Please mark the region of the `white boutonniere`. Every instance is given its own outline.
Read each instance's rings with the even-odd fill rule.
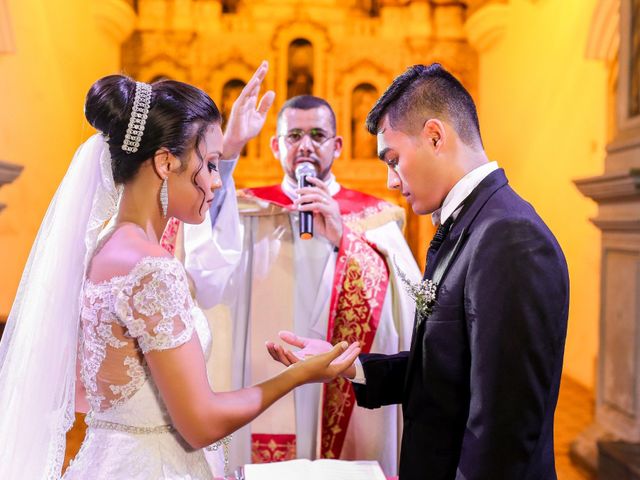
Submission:
[[[428,317],[431,313],[436,299],[437,288],[437,284],[433,281],[429,279],[425,279],[417,283],[410,280],[403,270],[401,270],[394,261],[396,271],[405,289],[410,297],[415,301],[416,307],[416,311],[424,318]]]

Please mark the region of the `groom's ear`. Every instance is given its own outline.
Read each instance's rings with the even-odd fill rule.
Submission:
[[[447,134],[444,124],[441,120],[434,118],[427,120],[424,124],[420,135],[423,141],[437,153],[440,152],[446,142]]]

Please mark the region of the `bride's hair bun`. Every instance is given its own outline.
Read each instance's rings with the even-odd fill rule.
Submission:
[[[120,130],[123,125],[127,125],[135,92],[135,82],[131,79],[122,75],[111,75],[102,78],[94,83],[91,87],[87,95],[85,105],[85,115],[89,123],[95,128],[110,137],[115,133],[113,130]]]
[[[125,183],[135,176],[143,162],[152,157],[158,149],[164,147],[179,159],[189,146],[196,144],[202,136],[207,125],[221,122],[220,112],[209,96],[201,90],[185,83],[169,80],[160,81],[152,84],[151,102],[140,144],[136,152],[125,152],[122,147],[131,115],[135,96],[136,82],[131,78],[121,75],[109,75],[98,80],[91,87],[87,95],[85,105],[85,116],[92,126],[107,136],[111,155],[114,179],[116,183]]]

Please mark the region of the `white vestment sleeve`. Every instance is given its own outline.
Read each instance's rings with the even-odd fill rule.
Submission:
[[[225,286],[240,259],[243,234],[239,219],[235,186],[232,175],[237,158],[229,160],[222,160],[218,163],[223,187],[215,194],[224,196],[221,203],[215,202],[215,207],[217,214],[212,224],[210,213],[207,212],[205,221],[198,225],[184,225],[185,268],[191,277],[195,285],[197,302],[204,308],[209,308],[219,303],[222,297]]]

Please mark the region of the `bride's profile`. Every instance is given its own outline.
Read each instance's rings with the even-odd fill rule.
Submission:
[[[255,386],[217,394],[210,389],[204,360],[211,346],[211,333],[205,318],[193,301],[183,265],[160,245],[162,234],[171,216],[187,224],[202,224],[220,183],[218,162],[238,155],[246,143],[260,132],[273,99],[273,91],[258,97],[268,66],[263,63],[238,97],[223,135],[219,110],[207,94],[188,84],[167,80],[146,84],[121,75],[106,76],[93,84],[86,97],[85,117],[98,132],[79,147],[43,219],[23,274],[0,347],[0,479],[60,479],[65,447],[65,434],[74,421],[74,410],[86,411],[87,432],[79,453],[64,474],[64,479],[212,479],[202,448],[212,445],[220,455],[216,475],[223,475],[223,448],[217,448],[226,436],[253,419],[278,399],[300,384],[332,380],[351,364],[359,352],[359,345],[338,344],[329,353],[312,357]]]

